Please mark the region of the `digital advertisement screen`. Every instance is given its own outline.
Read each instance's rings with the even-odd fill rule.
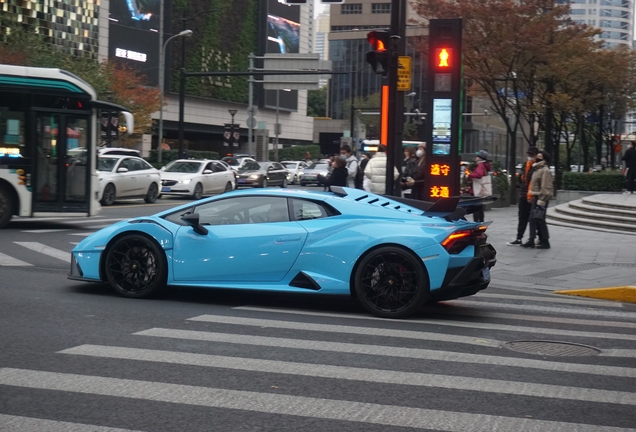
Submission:
[[[434,99],[433,104],[433,114],[432,118],[433,132],[433,154],[449,155],[450,152],[452,113],[452,99]],[[438,152],[436,152],[435,143],[440,143],[449,144],[446,146],[438,146]]]
[[[300,24],[296,22],[274,15],[268,15],[268,46],[267,53],[299,53],[300,31]]]
[[[111,21],[123,26],[136,28],[144,30],[150,30],[159,31],[160,0],[110,0],[109,17]],[[164,3],[164,10],[166,8]]]

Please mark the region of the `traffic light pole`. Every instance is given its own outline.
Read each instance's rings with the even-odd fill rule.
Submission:
[[[386,185],[385,194],[395,196],[401,196],[400,182],[394,179],[394,167],[401,173],[402,169],[403,150],[402,145],[404,93],[397,90],[398,80],[398,57],[405,54],[406,0],[392,0],[391,7],[391,20],[389,54],[389,66],[387,79],[388,83],[388,119]]]

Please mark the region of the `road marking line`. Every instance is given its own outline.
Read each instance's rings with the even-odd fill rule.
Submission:
[[[391,322],[402,322],[441,326],[457,327],[488,330],[543,334],[559,336],[566,336],[592,338],[612,339],[636,341],[636,335],[627,334],[583,331],[534,327],[487,323],[448,320],[444,319],[434,320],[417,319],[409,320],[391,320]],[[315,312],[269,308],[247,307],[235,307],[232,309],[253,311],[268,312],[308,316],[333,317],[349,319],[382,320],[386,321],[386,319],[366,316],[335,313],[319,312]]]
[[[22,230],[19,232],[28,233],[48,233],[57,232],[68,231],[68,229],[38,229],[34,230]]]
[[[87,226],[86,229],[98,230],[103,228],[111,226],[113,224],[103,224],[105,225],[101,225]]]
[[[552,307],[545,305],[522,305],[503,303],[492,303],[478,301],[464,300],[454,300],[444,303],[450,305],[457,307],[479,308],[488,310],[493,309],[501,309],[531,311],[539,313],[553,313],[561,315],[579,315],[601,317],[608,318],[606,317],[633,319],[636,317],[636,313],[632,312],[627,312],[608,310],[603,310],[598,307],[578,308],[556,307]]]
[[[533,302],[544,302],[560,304],[573,304],[581,306],[596,305],[594,306],[614,307],[621,308],[624,306],[595,300],[587,300],[583,298],[579,299],[569,298],[563,298],[555,294],[551,296],[543,295],[545,296],[529,296],[494,293],[481,293],[481,292],[475,295],[475,300],[482,298],[500,299],[509,300],[521,300]]]
[[[485,338],[466,336],[394,329],[349,326],[339,325],[272,320],[268,319],[243,318],[239,317],[208,315],[201,315],[187,320],[221,324],[240,325],[257,327],[335,333],[410,339],[466,344],[499,348],[503,342]]]
[[[116,222],[124,220],[126,220],[126,218],[112,218],[108,219],[93,219],[73,220],[69,220],[69,223],[75,223],[73,224],[82,223],[93,223],[112,222]]]
[[[18,369],[2,368],[0,372],[0,385],[107,396],[190,405],[322,419],[457,432],[508,431],[531,431],[554,432],[567,430],[581,432],[636,432],[636,429],[509,417],[446,411],[409,407],[269,393],[264,393],[145,381]]]
[[[369,355],[450,362],[505,366],[574,373],[592,374],[597,375],[636,378],[636,368],[624,367],[568,363],[512,357],[498,356],[414,348],[408,348],[336,342],[331,342],[232,334],[185,330],[179,330],[160,328],[153,328],[132,334],[136,335],[190,340],[282,348],[310,350]]]
[[[86,237],[91,235],[95,233],[93,232],[87,232],[83,233],[71,233],[67,235],[76,236],[81,236]]]
[[[41,243],[35,242],[12,242],[18,245],[22,246],[28,249],[44,254],[63,261],[70,263],[71,259],[71,255],[70,252],[67,252],[47,246]]]
[[[611,357],[632,358],[636,358],[636,350],[622,349],[611,349],[607,350],[603,350],[603,352],[599,355],[606,357]]]
[[[136,432],[131,430],[76,423],[60,421],[0,414],[0,431],[16,431],[27,432],[31,431],[62,432],[67,432],[71,431],[76,432]]]
[[[33,265],[2,253],[0,253],[0,266],[31,266]]]
[[[636,406],[636,393],[584,388],[477,378],[362,368],[269,360],[156,350],[90,345],[82,345],[57,352],[63,354],[78,355],[114,359],[120,359],[230,369],[235,370],[348,380],[364,382],[475,391],[499,394],[525,396],[628,405]]]

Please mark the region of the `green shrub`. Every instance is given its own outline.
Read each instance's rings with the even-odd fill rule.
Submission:
[[[301,145],[297,146],[283,148],[278,150],[279,157],[279,161],[297,161],[305,159],[305,152],[309,151],[312,159],[320,159],[321,156],[320,147],[319,145]],[[269,159],[273,161],[275,160],[275,154],[273,150],[269,150]]]
[[[146,160],[150,163],[157,168],[161,168],[161,167],[178,158],[177,157],[178,150],[162,150],[162,162],[158,164],[157,157],[157,150],[151,150],[149,155]],[[212,151],[206,151],[188,150],[188,154],[190,158],[199,159],[203,159],[216,160],[220,159],[218,152]]]
[[[507,195],[510,185],[508,178],[507,173],[503,171],[503,167],[501,163],[497,161],[493,163],[492,167],[493,177],[493,189],[496,189],[499,194],[503,196]]]
[[[562,182],[562,188],[565,190],[598,191],[619,192],[624,188],[625,182],[625,176],[619,171],[605,171],[598,173],[590,173],[568,172],[563,173]]]

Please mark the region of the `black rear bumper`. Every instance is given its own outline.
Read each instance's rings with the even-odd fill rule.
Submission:
[[[472,295],[486,288],[490,282],[490,270],[496,263],[496,251],[492,245],[486,243],[475,247],[475,255],[465,267],[452,268],[448,269],[443,283],[441,288],[431,292],[431,299],[437,301],[450,300]]]

